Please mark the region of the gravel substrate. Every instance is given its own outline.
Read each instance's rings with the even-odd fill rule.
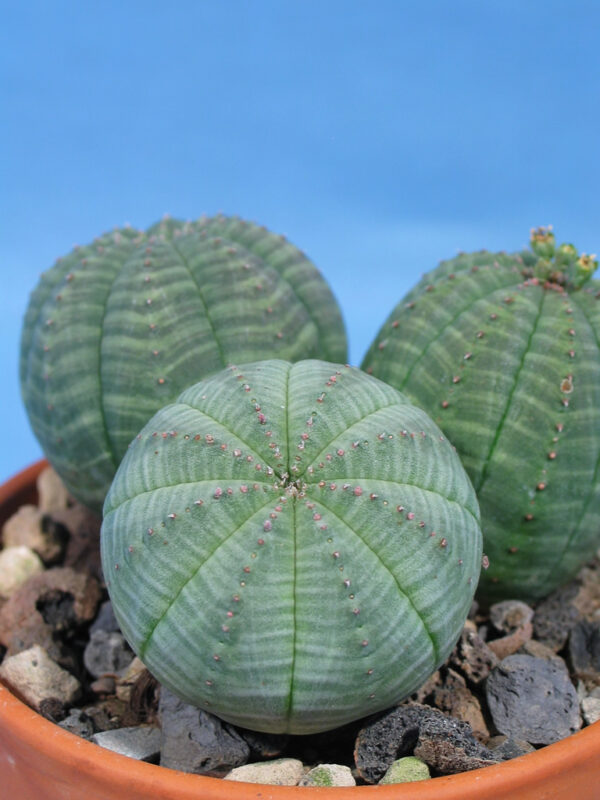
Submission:
[[[70,499],[50,467],[38,478],[39,504],[23,506],[3,527],[0,555],[0,679],[35,710],[70,732],[127,755],[180,770],[238,780],[291,785],[324,786],[411,781],[483,767],[521,755],[561,739],[600,719],[600,562],[598,558],[582,569],[576,579],[531,608],[518,600],[495,604],[485,614],[474,604],[459,641],[447,662],[410,698],[383,713],[322,734],[307,736],[268,735],[237,728],[185,703],[160,686],[130,650],[117,626],[102,578],[99,557],[99,519]]]

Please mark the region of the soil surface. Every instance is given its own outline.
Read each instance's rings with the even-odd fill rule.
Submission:
[[[392,764],[425,763],[431,776],[473,769],[516,757],[563,738],[600,719],[600,558],[585,566],[575,579],[533,607],[516,600],[499,603],[484,611],[474,603],[459,641],[446,663],[413,695],[394,708],[327,733],[309,736],[267,735],[240,729],[186,704],[158,684],[127,645],[114,618],[98,560],[100,520],[70,498],[53,471],[47,467],[38,480],[39,504],[23,506],[3,527],[0,554],[0,680],[46,718],[76,734],[133,757],[191,772],[247,780],[244,770],[269,768],[294,772],[293,781],[311,785],[311,775],[341,775],[338,784],[390,782]],[[314,770],[319,765],[337,765],[335,770]],[[267,776],[259,780],[278,782]]]

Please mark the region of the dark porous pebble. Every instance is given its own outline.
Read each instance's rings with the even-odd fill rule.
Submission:
[[[477,686],[488,677],[491,671],[498,663],[498,659],[479,635],[474,631],[465,626],[455,648],[450,657],[448,664],[464,676],[471,685]]]
[[[85,648],[83,658],[85,666],[89,673],[96,678],[106,674],[119,674],[125,671],[134,658],[134,654],[121,633],[98,630],[90,638],[89,642]]]
[[[522,627],[532,619],[534,612],[532,608],[523,602],[516,600],[507,600],[495,604],[490,607],[489,612],[490,619],[495,629],[500,633],[510,634]]]
[[[248,744],[252,758],[269,759],[278,758],[284,751],[289,741],[290,736],[286,734],[272,734],[259,732],[241,728],[236,728],[237,731]]]
[[[68,731],[82,738],[90,740],[95,731],[95,727],[92,719],[86,713],[79,709],[71,709],[69,713],[63,720],[59,722],[59,726]]]
[[[221,721],[212,715],[184,702],[163,686],[161,692],[159,711],[162,732],[160,762],[161,766],[169,767],[173,769],[200,774],[223,775],[235,767],[248,763],[250,751],[249,745],[233,726]]]
[[[494,724],[498,731],[516,739],[539,745],[552,743],[577,731],[581,726],[577,694],[567,670],[554,661],[517,654],[506,658],[491,673],[486,684],[486,693],[488,705]]]
[[[440,774],[448,774],[492,765],[498,761],[492,753],[474,738],[469,725],[451,718],[436,710],[424,705],[405,705],[373,718],[360,730],[355,745],[355,761],[359,776],[368,783],[377,783],[394,761],[405,756],[415,755]]]
[[[525,741],[514,739],[503,735],[499,735],[489,740],[487,745],[494,755],[502,760],[507,760],[521,756],[534,751],[535,749],[532,745]]]
[[[579,621],[571,630],[568,645],[568,655],[573,672],[581,678],[592,677],[600,672],[600,621],[589,621],[584,619]]]
[[[64,719],[67,713],[64,703],[59,698],[53,697],[49,697],[40,701],[39,708],[39,712],[42,716],[51,721],[56,723]]]
[[[141,761],[154,762],[158,760],[161,736],[158,728],[146,726],[131,727],[114,729],[97,733],[92,736],[92,741],[105,748],[121,754]]]
[[[539,641],[556,652],[562,649],[567,641],[570,631],[581,617],[581,613],[572,602],[576,596],[579,588],[576,583],[570,583],[553,592],[536,607],[533,619],[534,636]]]

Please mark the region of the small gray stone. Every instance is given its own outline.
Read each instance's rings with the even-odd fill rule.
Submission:
[[[355,759],[359,774],[368,783],[377,783],[394,761],[403,756],[414,755],[442,774],[446,774],[473,769],[497,763],[496,759],[490,751],[475,739],[469,725],[458,720],[448,717],[438,710],[418,704],[400,706],[373,718],[359,731],[355,746]]]
[[[250,754],[250,747],[233,726],[204,711],[186,703],[162,685],[160,697],[159,712],[162,734],[160,764],[173,769],[201,774],[222,775],[230,770],[247,762]]]
[[[137,726],[110,730],[97,733],[92,736],[93,742],[107,749],[138,760],[152,762],[157,760],[159,756],[161,735],[158,728],[147,726]]]
[[[91,740],[95,730],[93,720],[81,710],[77,709],[71,709],[67,717],[58,723],[60,727],[82,738]]]
[[[513,739],[504,735],[499,735],[490,739],[487,744],[488,747],[495,755],[503,760],[507,760],[521,756],[534,751],[535,749],[532,745],[525,741]]]
[[[71,705],[78,696],[81,688],[79,681],[72,675],[55,663],[38,644],[15,655],[5,658],[0,667],[0,678],[14,691],[23,698],[35,711],[40,711],[40,706],[43,701],[52,698],[57,700],[64,705]]]
[[[111,601],[107,600],[101,604],[97,615],[89,630],[90,635],[99,630],[107,632],[120,632],[119,625],[115,617]]]
[[[320,764],[307,772],[301,779],[298,785],[303,786],[337,787],[344,786],[355,786],[356,782],[349,767],[336,764]]]
[[[518,654],[507,657],[490,675],[486,683],[486,693],[489,710],[497,730],[513,738],[539,745],[555,742],[577,731],[581,726],[577,693],[569,678],[568,670],[562,668],[554,661]]]
[[[523,602],[516,600],[508,600],[494,604],[490,607],[489,612],[490,620],[498,632],[508,634],[512,633],[532,620],[534,613],[533,609]]]
[[[581,613],[573,603],[578,591],[578,586],[574,583],[570,583],[554,591],[536,606],[533,621],[534,637],[539,641],[556,652],[560,651],[566,642],[571,629],[581,617]]]
[[[91,675],[97,678],[106,674],[121,675],[126,671],[135,656],[121,633],[98,630],[92,634],[88,643],[85,648],[83,658],[85,667]]]
[[[589,677],[600,674],[600,621],[589,621],[583,618],[571,629],[568,644],[568,653],[573,672],[578,675]]]
[[[600,697],[588,696],[581,701],[581,708],[584,719],[587,725],[590,725],[600,721]]]
[[[285,758],[270,761],[248,764],[233,769],[225,776],[225,780],[237,781],[253,783],[261,783],[269,785],[294,786],[298,784],[304,773],[303,763],[297,759]]]

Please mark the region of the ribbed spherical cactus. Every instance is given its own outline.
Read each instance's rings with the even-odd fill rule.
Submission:
[[[429,417],[394,389],[354,368],[314,360],[295,363],[272,360],[227,369],[185,391],[176,402],[160,410],[138,435],[121,464],[106,501],[102,534],[103,569],[115,611],[125,636],[151,671],[182,698],[242,726],[265,731],[303,733],[329,729],[389,706],[416,688],[446,659],[462,628],[479,575],[482,548],[478,508],[473,489],[452,446]]]
[[[432,415],[457,449],[476,490],[481,508],[484,547],[491,565],[482,577],[478,596],[487,601],[511,597],[538,599],[571,577],[600,544],[600,283],[588,280],[596,266],[593,257],[579,256],[571,244],[556,248],[551,230],[537,229],[532,232],[532,250],[515,254],[480,252],[445,261],[430,273],[394,308],[363,361],[363,368],[404,392]]]
[[[187,223],[167,219],[144,232],[127,228],[104,235],[86,247],[78,247],[44,274],[32,295],[23,328],[20,365],[22,392],[31,423],[44,451],[74,496],[99,511],[114,473],[131,439],[157,410],[191,384],[233,362],[239,363],[273,356],[293,360],[310,357],[346,360],[346,339],[341,314],[329,288],[315,266],[286,239],[238,218],[220,216]]]

